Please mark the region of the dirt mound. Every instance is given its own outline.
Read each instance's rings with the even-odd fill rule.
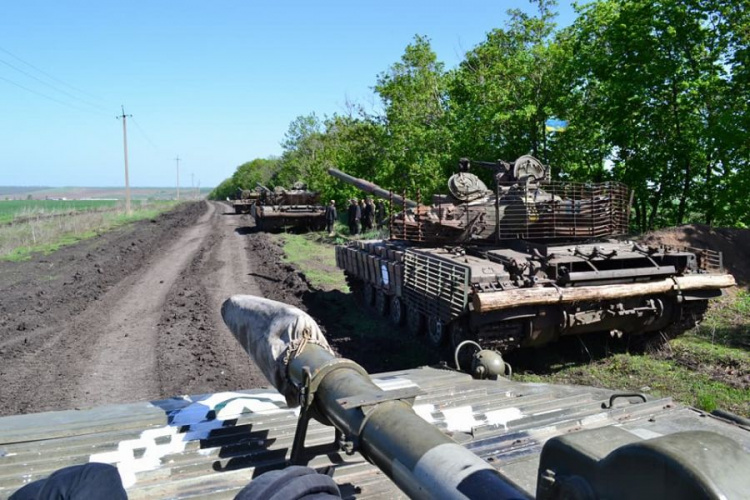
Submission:
[[[648,244],[653,245],[688,246],[708,249],[722,252],[724,265],[735,278],[740,286],[750,287],[750,260],[748,256],[750,252],[750,230],[746,229],[724,228],[713,228],[709,226],[700,224],[695,224],[663,229],[644,234],[638,239]]]

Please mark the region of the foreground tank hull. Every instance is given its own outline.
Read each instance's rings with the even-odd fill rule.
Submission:
[[[343,498],[435,498],[477,499],[532,498],[551,500],[566,498],[745,498],[749,489],[750,441],[746,419],[724,412],[713,415],[641,393],[619,393],[600,388],[515,382],[507,379],[479,380],[450,369],[425,367],[371,376],[353,361],[334,357],[314,320],[298,309],[257,297],[236,295],[224,303],[221,314],[233,334],[276,388],[174,397],[170,399],[0,418],[0,499],[33,481],[43,480],[62,467],[101,462],[116,467],[129,498],[233,498],[250,482],[260,483],[263,472],[283,470],[291,462],[304,463],[330,474]],[[277,490],[291,486],[294,477],[275,475]]]
[[[464,340],[471,339],[503,351],[545,345],[564,336],[603,333],[618,337],[625,335],[644,336],[657,332],[673,337],[694,326],[706,310],[708,300],[721,295],[721,289],[734,285],[733,277],[721,271],[721,254],[702,251],[644,248],[633,242],[611,240],[592,243],[564,244],[537,244],[517,240],[510,245],[454,248],[417,246],[410,242],[388,241],[360,241],[336,248],[337,266],[344,270],[352,290],[365,302],[396,324],[405,324],[414,334],[427,333],[427,340],[436,347],[448,343],[454,347]]]

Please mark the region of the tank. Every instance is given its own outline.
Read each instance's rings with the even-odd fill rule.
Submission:
[[[258,183],[260,197],[252,206],[250,212],[254,219],[256,225],[260,230],[269,231],[284,229],[299,230],[319,230],[325,227],[325,207],[319,204],[319,193],[308,190],[306,184],[297,182],[293,185],[292,189],[277,187],[272,190]]]
[[[448,195],[436,196],[430,207],[398,196],[373,184],[331,168],[328,174],[406,208],[390,218],[390,239],[357,241],[336,247],[337,266],[345,271],[350,288],[363,302],[398,325],[405,323],[413,334],[427,333],[427,341],[436,347],[472,340],[502,352],[519,348],[543,346],[564,336],[604,333],[615,337],[636,336],[645,341],[673,337],[693,327],[702,317],[710,299],[720,296],[723,288],[734,286],[734,278],[723,270],[721,254],[705,249],[646,246],[627,239],[631,197],[629,189],[621,183],[567,183],[551,181],[550,169],[532,156],[523,156],[514,162],[476,162],[493,171],[495,186],[491,190],[471,170],[471,161],[461,158],[457,172],[448,180]]]
[[[260,197],[261,193],[259,189],[251,190],[239,188],[238,187],[235,199],[231,202],[236,214],[250,213],[253,205]]]

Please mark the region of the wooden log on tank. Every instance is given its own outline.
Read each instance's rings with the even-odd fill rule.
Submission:
[[[474,311],[482,313],[514,307],[521,305],[543,305],[589,301],[604,301],[624,298],[659,294],[681,290],[699,290],[727,288],[736,285],[734,277],[728,273],[718,275],[692,275],[676,277],[653,282],[639,283],[561,288],[547,287],[525,288],[504,291],[500,292],[480,293],[475,294],[473,298]]]

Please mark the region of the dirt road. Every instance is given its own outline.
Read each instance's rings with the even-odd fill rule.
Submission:
[[[249,216],[236,216],[226,203],[203,202],[183,206],[177,211],[99,237],[25,263],[0,263],[0,415],[160,398],[175,395],[251,388],[268,384],[222,323],[219,313],[221,302],[234,293],[260,294],[247,248]]]

